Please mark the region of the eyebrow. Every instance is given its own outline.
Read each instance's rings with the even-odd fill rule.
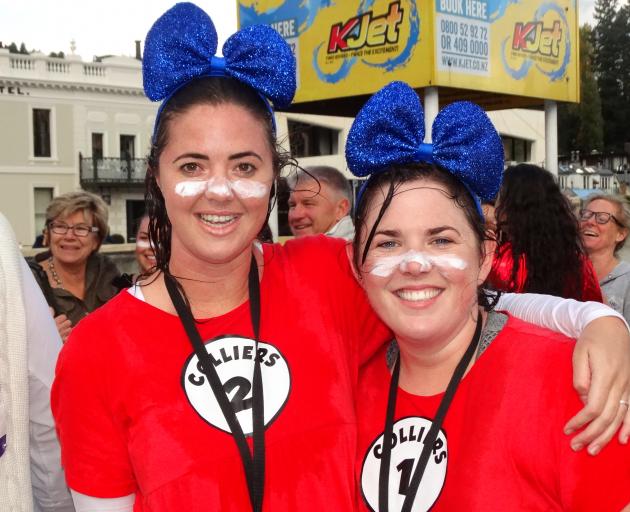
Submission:
[[[185,153],[175,158],[172,163],[176,163],[179,160],[186,158],[191,158],[208,161],[209,157],[206,155],[200,153],[196,153],[190,152],[189,153]]]
[[[451,230],[458,234],[459,235],[460,234],[458,230],[451,226],[445,225],[446,226],[441,226],[429,229],[428,232],[429,235],[434,235],[440,233],[444,231]]]
[[[399,237],[400,235],[400,231],[398,230],[379,230],[375,232],[375,236],[378,235],[382,235],[390,237]]]
[[[242,158],[250,156],[252,156],[256,158],[261,161],[262,161],[262,157],[260,155],[253,151],[246,151],[242,152],[233,154],[228,157],[229,160],[233,160]]]
[[[433,228],[428,229],[427,232],[430,235],[434,235],[440,233],[444,231],[451,230],[459,234],[460,234],[458,230],[451,226],[446,225],[444,226],[440,226]],[[380,230],[376,231],[375,235],[381,235],[391,237],[397,237],[401,236],[401,231],[393,229],[395,230]]]
[[[172,163],[176,163],[178,161],[182,159],[188,158],[192,158],[207,161],[211,160],[207,155],[200,153],[188,152],[190,153],[185,153],[175,158]],[[262,161],[262,157],[254,151],[245,151],[230,155],[227,160],[234,160],[250,156],[254,157],[261,161]]]

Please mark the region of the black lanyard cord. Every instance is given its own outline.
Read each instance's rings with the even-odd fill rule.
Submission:
[[[467,349],[455,369],[427,434],[423,442],[423,448],[415,470],[410,481],[401,512],[410,512],[431,453],[433,447],[459,384],[476,350],[481,335],[482,317],[479,313],[475,332]],[[400,353],[393,370],[389,392],[383,441],[383,446],[379,476],[379,512],[388,512],[389,486],[389,475],[391,456],[393,428],[400,369]]]
[[[239,450],[247,482],[253,512],[262,512],[265,472],[265,437],[263,388],[258,345],[260,322],[260,293],[258,267],[253,254],[248,280],[249,290],[250,312],[255,342],[255,351],[252,390],[252,403],[253,455],[251,454],[243,431],[219,377],[196,327],[192,312],[184,301],[174,277],[167,273],[164,274],[166,288],[201,365],[201,370],[207,378],[212,390]]]

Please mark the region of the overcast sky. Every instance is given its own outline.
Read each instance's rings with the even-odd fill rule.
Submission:
[[[174,4],[173,0],[0,0],[0,41],[4,44],[24,42],[29,50],[35,49],[47,54],[60,51],[70,54],[70,40],[76,41],[76,53],[82,56],[84,60],[91,61],[94,55],[116,54],[133,56],[135,52],[135,40],[143,40],[151,25],[163,12]],[[208,12],[217,26],[220,47],[225,39],[236,30],[236,0],[197,0],[194,2]],[[592,23],[594,0],[580,0],[580,25],[588,21]]]
[[[0,0],[0,40],[4,44],[24,42],[29,50],[35,49],[47,54],[60,51],[70,54],[70,41],[74,39],[76,43],[76,53],[82,56],[84,60],[91,61],[94,55],[135,55],[135,40],[140,40],[144,43],[145,36],[152,24],[162,13],[175,4],[174,0]],[[196,4],[208,12],[216,25],[219,37],[219,49],[227,37],[236,30],[236,0],[195,0]]]

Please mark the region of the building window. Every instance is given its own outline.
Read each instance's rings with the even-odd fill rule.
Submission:
[[[526,162],[531,161],[531,150],[532,142],[528,140],[505,136],[502,137],[504,150],[505,162]]]
[[[121,160],[130,160],[135,158],[135,135],[120,135],[120,156]]]
[[[92,136],[92,158],[95,160],[102,160],[104,155],[103,148],[103,133],[92,133],[91,138]]]
[[[339,130],[333,129],[292,120],[288,120],[288,124],[289,138],[291,154],[296,158],[317,156],[338,154],[339,148]]]
[[[35,233],[36,237],[40,235],[45,227],[46,219],[46,210],[53,198],[53,188],[43,187],[34,188],[34,217]]]
[[[51,157],[51,111],[48,109],[33,109],[33,125],[34,157]]]

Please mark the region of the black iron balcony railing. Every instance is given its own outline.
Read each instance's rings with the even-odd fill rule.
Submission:
[[[130,159],[107,157],[100,158],[84,157],[80,154],[80,180],[82,185],[140,185],[144,184],[146,170],[147,164],[145,159],[130,158]]]

